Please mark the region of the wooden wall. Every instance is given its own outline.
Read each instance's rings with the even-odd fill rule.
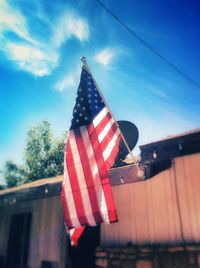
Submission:
[[[183,242],[190,243],[200,243],[200,153],[174,159],[172,167],[150,179],[145,181],[122,185],[113,187],[113,192],[118,214],[119,222],[111,225],[102,225],[101,230],[101,245],[124,245],[128,243],[137,244],[178,244]]]
[[[119,222],[114,224],[101,226],[101,246],[116,246],[125,245],[130,242],[134,245],[151,244],[179,244],[183,242],[187,244],[191,244],[200,243],[200,154],[193,154],[193,155],[176,158],[171,168],[146,181],[127,184],[112,187],[119,219]],[[64,268],[66,253],[65,233],[64,229],[60,196],[56,196],[32,201],[18,202],[0,208],[0,256],[6,257],[7,251],[9,231],[12,214],[32,212],[32,220],[30,244],[30,251],[28,265],[29,268],[40,268],[42,260],[50,261],[59,263],[59,268]]]
[[[30,245],[28,267],[31,268],[41,268],[41,260],[56,262],[60,265],[58,267],[64,268],[66,250],[66,246],[65,239],[66,238],[64,229],[60,197],[58,196],[49,198],[36,200],[32,201],[20,202],[13,205],[7,206],[3,209],[1,207],[0,218],[0,255],[6,257],[7,251],[9,232],[11,218],[13,214],[31,212],[32,214],[32,221],[31,230]]]

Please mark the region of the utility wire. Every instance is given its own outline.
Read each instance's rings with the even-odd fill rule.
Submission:
[[[181,70],[173,63],[167,59],[167,58],[162,55],[155,49],[150,45],[142,38],[129,27],[116,15],[109,9],[99,0],[94,0],[104,9],[120,24],[133,36],[141,43],[150,50],[157,56],[160,58],[169,66],[182,76],[188,81],[196,87],[200,89],[200,85],[185,73]]]

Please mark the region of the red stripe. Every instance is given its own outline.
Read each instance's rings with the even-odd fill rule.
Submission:
[[[69,174],[70,182],[73,194],[78,217],[80,224],[83,225],[88,224],[87,219],[86,220],[83,204],[84,200],[82,200],[82,196],[81,196],[79,183],[77,173],[78,175],[78,168],[76,171],[76,168],[72,155],[77,153],[79,152],[72,152],[70,144],[70,139],[72,139],[71,135],[69,135],[69,136],[66,149],[66,161],[67,169]]]
[[[108,112],[100,122],[95,128],[97,135],[99,135],[109,122],[110,121],[112,117],[110,113]]]
[[[103,140],[100,144],[100,145],[102,149],[102,151],[104,151],[108,145],[109,143],[112,139],[118,127],[116,123],[114,122],[111,127],[107,134],[106,135]]]
[[[116,212],[113,198],[107,170],[105,164],[103,157],[101,148],[99,144],[98,138],[94,127],[92,123],[89,127],[88,131],[90,136],[91,142],[95,156],[98,167],[101,180],[106,203],[109,216],[109,220],[110,222],[114,222],[117,221],[117,216]]]
[[[107,169],[111,169],[110,168],[114,163],[116,157],[119,151],[119,143],[120,145],[121,136],[119,135],[116,141],[114,148],[113,148],[111,153],[107,160],[105,162]]]
[[[75,129],[74,132],[76,139],[77,144],[82,165],[86,183],[87,185],[90,201],[92,209],[93,215],[95,219],[96,224],[102,222],[102,218],[100,214],[97,197],[96,194],[93,180],[93,176],[92,174],[90,165],[87,153],[87,147],[86,149],[83,141],[84,137],[81,134],[80,129]],[[85,130],[86,131],[87,131],[86,127]]]
[[[63,204],[64,218],[66,223],[69,229],[73,227],[73,225],[71,221],[68,208],[66,198],[64,189],[64,185],[62,184],[61,196],[62,206]]]
[[[78,241],[82,234],[85,229],[85,225],[84,227],[76,228],[73,232],[71,236],[70,234],[71,238],[70,236],[72,243],[73,246],[77,246],[78,245]]]

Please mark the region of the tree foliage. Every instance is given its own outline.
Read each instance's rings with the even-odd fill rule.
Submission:
[[[20,166],[16,165],[13,161],[9,160],[5,162],[3,173],[4,173],[4,177],[8,187],[12,187],[23,183],[27,181],[27,175],[26,168],[24,166]]]
[[[64,151],[67,132],[63,134],[59,139],[54,137],[50,127],[50,123],[47,121],[42,121],[42,122],[33,127],[28,131],[27,136],[27,142],[26,142],[24,158],[25,162],[23,166],[19,166],[11,161],[7,161],[4,167],[4,177],[7,183],[8,187],[10,187],[21,184],[25,182],[32,181],[42,178],[52,177],[63,173]]]
[[[32,180],[36,180],[41,178],[45,178],[61,174],[63,173],[64,152],[66,135],[63,135],[60,139],[55,139],[50,128],[50,124],[48,121],[44,121],[30,129],[28,133],[27,142],[25,149],[25,159],[26,165],[28,169],[28,179],[32,181]]]

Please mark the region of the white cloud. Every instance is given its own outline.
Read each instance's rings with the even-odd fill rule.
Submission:
[[[43,76],[49,74],[57,65],[58,59],[58,55],[52,51],[47,52],[46,50],[42,48],[40,41],[30,35],[25,17],[21,14],[19,10],[15,9],[8,4],[8,1],[1,0],[0,5],[0,49],[7,55],[8,59],[14,62],[19,69],[24,70],[34,75],[39,76]],[[19,38],[17,42],[9,40],[5,34],[8,32],[14,33]]]
[[[34,39],[31,38],[28,32],[26,21],[26,20],[22,14],[17,10],[13,9],[10,5],[9,7],[8,1],[2,0],[0,2],[0,33],[1,37],[5,32],[12,32],[14,33],[21,38],[29,42],[34,43]]]
[[[6,49],[7,47],[7,54],[10,60],[17,62],[16,63],[20,70],[21,69],[29,72],[37,76],[41,76],[48,75],[51,71],[57,64],[58,60],[58,55],[56,54],[53,55],[52,52],[49,53],[42,50],[31,45],[25,44],[8,43]]]
[[[10,60],[14,62],[19,69],[24,70],[36,76],[44,76],[50,74],[54,68],[56,68],[58,64],[60,53],[60,48],[63,43],[71,38],[76,38],[81,42],[87,40],[89,37],[89,28],[88,24],[84,19],[72,12],[65,13],[61,16],[58,16],[57,22],[53,23],[50,20],[48,26],[52,31],[52,39],[48,35],[45,37],[48,43],[48,47],[43,37],[41,39],[38,35],[37,37],[31,35],[31,29],[28,28],[28,21],[24,15],[15,7],[12,7],[10,2],[5,0],[0,0],[0,48]],[[18,37],[17,41],[11,41],[6,33],[14,33]],[[71,77],[67,83],[69,84],[73,82]],[[46,21],[46,17],[42,18],[47,22]]]
[[[56,90],[61,92],[65,90],[66,89],[68,89],[76,86],[78,79],[78,72],[77,74],[75,73],[71,73],[67,75],[65,76],[67,77],[65,77],[56,84],[55,87]]]
[[[80,41],[84,41],[88,40],[89,36],[89,27],[87,22],[82,18],[75,14],[71,12],[72,13],[67,12],[69,13],[64,13],[58,20],[53,29],[54,33],[52,40],[56,47],[59,47],[68,39],[75,37]]]
[[[116,50],[110,48],[106,48],[96,54],[94,57],[95,60],[100,63],[106,66],[111,64],[113,60],[113,59],[116,55]]]

